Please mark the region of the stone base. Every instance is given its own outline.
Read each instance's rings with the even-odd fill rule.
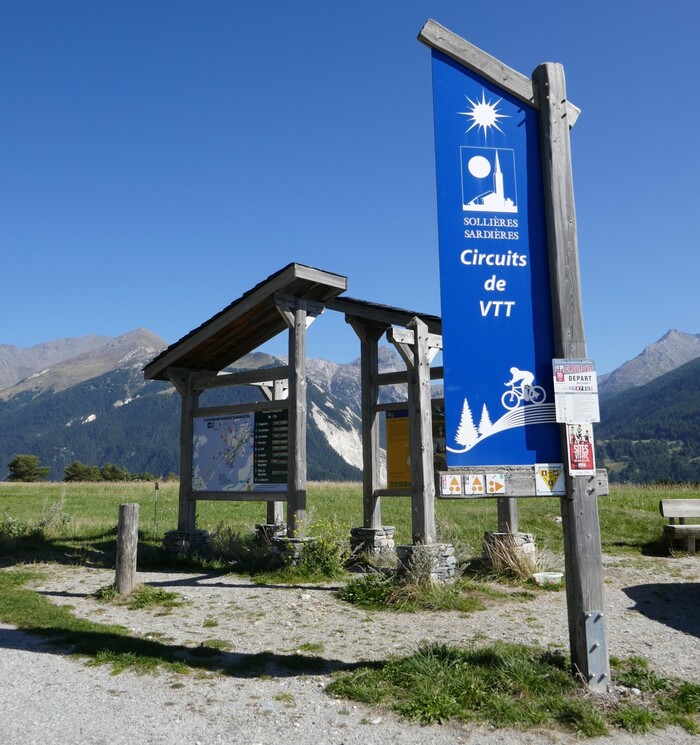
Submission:
[[[400,545],[396,547],[398,563],[397,572],[401,578],[411,574],[416,581],[429,581],[437,583],[452,583],[456,577],[457,564],[454,547],[450,544],[416,544],[414,545]]]
[[[208,531],[196,529],[192,531],[181,531],[175,530],[167,531],[164,536],[163,545],[165,551],[170,554],[186,555],[193,554],[207,556],[211,553],[210,536]]]
[[[498,569],[504,567],[498,565],[501,561],[501,557],[506,557],[509,553],[514,555],[516,560],[531,562],[534,566],[536,558],[536,548],[532,534],[519,532],[515,533],[486,532],[484,536],[483,549],[483,560]]]
[[[369,528],[361,527],[351,528],[350,545],[351,553],[353,557],[365,554],[374,557],[383,556],[393,553],[395,548],[394,539],[394,534],[395,530],[394,526],[384,526],[381,528]]]
[[[256,540],[261,543],[270,544],[275,538],[286,538],[287,534],[287,526],[281,523],[273,524],[255,524]]]
[[[300,538],[274,537],[271,542],[271,548],[274,562],[282,566],[298,566],[305,547],[308,543],[317,540],[314,538]]]

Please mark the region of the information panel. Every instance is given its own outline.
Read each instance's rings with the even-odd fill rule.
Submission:
[[[445,389],[447,466],[452,467],[501,464],[524,465],[561,460],[560,432],[556,422],[552,379],[553,333],[540,156],[538,111],[433,49],[433,71],[444,372]]]
[[[287,487],[288,415],[287,410],[235,414],[194,418],[192,490],[197,492],[248,491],[285,491]]]

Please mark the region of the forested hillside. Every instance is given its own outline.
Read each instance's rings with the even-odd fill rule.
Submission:
[[[599,464],[609,468],[611,480],[644,482],[667,481],[700,481],[700,357],[642,386],[628,390],[601,403],[601,423],[596,426]]]

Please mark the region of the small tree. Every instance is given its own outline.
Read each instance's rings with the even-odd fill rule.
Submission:
[[[40,459],[37,455],[19,454],[12,459],[8,465],[9,472],[8,477],[8,481],[23,482],[37,482],[46,480],[50,472],[50,467],[42,467],[40,464]]]
[[[100,468],[101,477],[106,481],[126,481],[130,480],[130,474],[125,470],[112,463],[107,463]]]
[[[99,467],[93,466],[88,466],[77,460],[76,460],[64,469],[64,481],[69,482],[76,481],[80,482],[87,481],[98,481],[102,479]]]

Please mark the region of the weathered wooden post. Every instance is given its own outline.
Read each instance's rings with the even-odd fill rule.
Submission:
[[[306,355],[308,302],[296,297],[285,306],[280,300],[278,307],[289,328],[288,348],[289,368],[289,447],[288,474],[287,529],[288,538],[297,538],[306,518],[306,473],[307,461],[306,440],[307,406]]]
[[[194,421],[194,412],[198,405],[199,399],[199,392],[194,390],[192,372],[185,370],[168,368],[167,376],[181,396],[180,436],[180,470],[178,520],[178,531],[190,533],[195,529],[196,513],[196,502],[192,501],[192,448]]]
[[[378,342],[388,328],[387,324],[349,318],[348,320],[361,342],[361,407],[362,429],[363,467],[363,528],[377,530],[382,529],[380,498],[376,496],[376,491],[380,488],[379,467],[380,462],[379,421],[376,408],[379,400],[379,388],[377,381],[379,370],[379,357]]]
[[[532,75],[538,97],[541,127],[543,174],[553,309],[555,357],[565,359],[581,359],[587,357],[582,307],[578,257],[576,215],[574,199],[566,91],[563,67],[558,64],[547,63],[539,66]],[[567,494],[560,500],[564,535],[568,621],[572,663],[592,689],[605,691],[611,682],[605,630],[602,558],[595,477],[571,475],[567,468]],[[562,453],[568,452],[567,425],[561,424]]]
[[[137,584],[136,570],[137,566],[139,504],[121,504],[119,510],[117,545],[115,586],[118,593],[122,595],[127,595],[131,593]]]

